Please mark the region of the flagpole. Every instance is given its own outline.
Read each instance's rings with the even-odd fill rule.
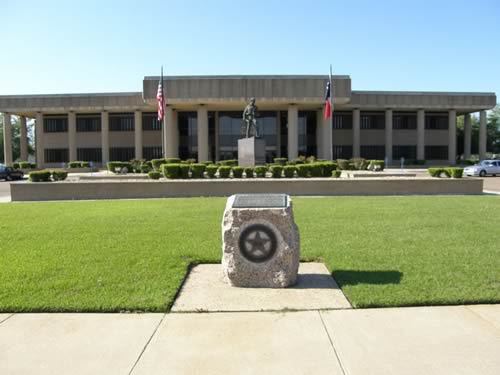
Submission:
[[[328,136],[330,137],[329,142],[326,143],[329,145],[329,150],[327,150],[328,161],[333,159],[333,151],[332,153],[333,143],[332,137],[333,129],[333,113],[334,109],[333,98],[333,91],[334,89],[332,83],[332,65],[330,64],[329,80],[330,90],[330,110],[329,127]]]
[[[165,150],[166,145],[165,144],[165,113],[166,111],[165,110],[161,120],[161,127],[162,133],[161,131],[162,137],[162,157],[166,157]],[[162,104],[164,107],[164,87],[163,70],[163,66],[161,66],[161,74],[162,100]]]

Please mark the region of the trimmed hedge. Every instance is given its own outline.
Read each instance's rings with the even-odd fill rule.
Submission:
[[[340,170],[348,170],[350,169],[350,165],[349,160],[343,159],[337,159],[337,165]]]
[[[433,168],[428,168],[428,172],[431,177],[443,177],[448,178],[452,177],[457,178],[461,178],[463,174],[463,168],[451,168],[439,167],[435,167]]]
[[[50,182],[51,180],[51,171],[47,170],[42,170],[40,171],[33,171],[29,173],[29,181],[34,182]]]
[[[309,177],[311,168],[310,165],[311,164],[300,164],[296,165],[298,177],[305,178]]]
[[[309,172],[312,178],[313,177],[322,177],[323,175],[323,168],[321,163],[310,163],[309,166]]]
[[[320,163],[322,166],[322,176],[325,177],[329,177],[331,176],[333,171],[337,169],[338,166],[337,163],[329,161],[325,161]]]
[[[231,160],[225,160],[219,161],[219,165],[224,166],[236,166],[238,165],[238,161],[234,159],[229,159]]]
[[[235,178],[242,178],[244,170],[244,168],[242,167],[237,166],[232,168],[233,176]]]
[[[284,166],[283,171],[284,169],[284,176],[287,178],[293,178],[297,170],[297,168],[293,165],[286,165],[288,166]]]
[[[283,173],[283,166],[281,165],[274,165],[270,167],[270,172],[272,173],[272,177],[275,178],[281,178]]]
[[[244,170],[246,177],[247,178],[253,178],[254,176],[254,167],[245,167]]]
[[[81,162],[79,161],[72,161],[68,163],[68,168],[80,168],[81,166]]]
[[[216,173],[219,167],[217,165],[213,164],[212,165],[208,165],[206,168],[207,176],[210,178],[215,178]]]
[[[190,166],[189,164],[179,164],[180,173],[180,177],[183,179],[187,179],[189,178]]]
[[[132,164],[129,162],[122,162],[112,161],[107,163],[107,168],[110,172],[117,173],[122,173],[122,170],[126,168],[127,172],[127,173],[132,171]]]
[[[332,174],[331,177],[335,178],[339,178],[341,175],[342,171],[340,170],[334,170],[333,172],[332,170]]]
[[[69,173],[63,170],[53,170],[51,171],[52,179],[55,181],[62,181],[66,179]]]
[[[159,180],[161,176],[161,173],[157,171],[150,171],[148,174],[149,178],[155,180]]]
[[[14,164],[12,165],[14,169],[19,169],[20,167],[18,162],[14,162],[16,163],[12,163]]]
[[[177,158],[166,158],[164,159],[166,164],[179,164],[181,163],[181,159]]]
[[[266,173],[268,169],[266,166],[255,166],[254,171],[257,178],[264,178],[266,177]]]
[[[211,161],[202,161],[201,164],[204,164],[206,166],[213,164],[213,162]]]
[[[451,177],[454,178],[461,178],[463,177],[463,173],[464,169],[462,168],[454,167],[456,168],[448,168],[448,172]]]
[[[160,167],[162,168],[162,172],[165,178],[170,179],[177,179],[181,178],[181,165],[179,164],[164,164]]]
[[[206,164],[196,163],[191,165],[191,174],[192,178],[203,178],[204,176],[204,172],[206,168]]]
[[[218,169],[219,174],[219,178],[229,178],[230,176],[231,169],[232,169],[230,165],[221,165]]]
[[[376,170],[383,171],[385,168],[385,161],[383,160],[370,160],[369,162],[368,169],[372,170]]]
[[[157,171],[161,170],[161,166],[162,164],[166,164],[166,160],[163,158],[159,158],[161,159],[152,159],[151,162],[153,169]]]
[[[140,167],[140,172],[143,173],[149,173],[152,169],[150,165],[146,164],[142,164]]]
[[[287,164],[288,159],[286,158],[275,158],[273,159],[274,163],[275,163],[283,166]]]

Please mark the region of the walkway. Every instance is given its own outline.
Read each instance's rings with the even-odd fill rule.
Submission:
[[[332,375],[399,374],[500,374],[500,305],[467,306],[285,312],[129,314],[0,314],[0,371],[1,375],[20,374],[177,374],[328,374]]]

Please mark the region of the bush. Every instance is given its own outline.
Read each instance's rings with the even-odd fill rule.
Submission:
[[[47,170],[42,170],[40,171],[33,171],[29,173],[29,181],[34,182],[50,182],[51,175],[51,171]]]
[[[215,175],[219,167],[215,164],[210,165],[206,166],[206,171],[209,178],[215,178]]]
[[[273,159],[274,163],[275,163],[283,166],[286,165],[286,164],[288,160],[287,158],[275,158]]]
[[[205,164],[197,163],[193,163],[195,164],[191,164],[191,174],[192,178],[198,178],[196,179],[203,178],[204,176],[204,172],[206,168],[206,166]]]
[[[113,161],[107,163],[107,167],[110,172],[117,173],[122,173],[126,171],[127,173],[133,170],[132,165],[130,162],[119,162]]]
[[[182,164],[182,162],[179,166],[180,170],[180,177],[183,179],[189,179],[190,165],[188,164]]]
[[[80,168],[81,166],[81,162],[79,161],[72,161],[68,163],[68,168]]]
[[[185,160],[185,163],[190,164],[194,164],[198,161],[194,158],[189,158]]]
[[[268,168],[265,166],[256,166],[254,169],[255,174],[257,178],[264,178],[266,177],[266,173]]]
[[[148,173],[150,172],[152,168],[147,164],[145,163],[140,166],[140,172],[143,173]]]
[[[28,169],[32,168],[30,163],[26,161],[21,161],[17,164],[19,164],[19,168],[24,169]]]
[[[322,176],[324,177],[328,177],[332,176],[332,172],[338,168],[337,163],[330,161],[323,161],[325,162],[321,162],[322,168]]]
[[[161,166],[162,164],[166,164],[166,160],[163,158],[159,159],[155,159],[151,160],[151,163],[154,170],[159,171],[161,170]]]
[[[447,171],[449,176],[450,176],[453,178],[462,178],[464,169],[462,168],[448,168]]]
[[[162,168],[162,172],[165,178],[170,179],[177,179],[181,178],[181,164],[163,164],[161,168]]]
[[[349,160],[343,159],[337,159],[337,165],[340,170],[349,170]]]
[[[238,165],[238,161],[234,159],[229,159],[231,160],[223,160],[218,163],[222,166],[236,166]]]
[[[52,172],[51,170],[52,179],[55,181],[62,181],[66,179],[68,175],[68,174],[66,171],[62,170],[53,170]]]
[[[272,173],[272,177],[275,178],[281,178],[283,173],[283,166],[281,165],[275,165],[270,167],[270,172]]]
[[[449,168],[438,167],[436,168],[428,168],[428,172],[431,177],[445,177],[449,178],[450,176],[450,174],[448,170]]]
[[[321,163],[310,163],[309,166],[309,172],[312,178],[313,177],[322,177],[323,175],[323,167]]]
[[[29,163],[29,168],[34,169],[36,169],[37,168],[37,164],[35,163]]]
[[[166,158],[164,159],[166,164],[180,164],[181,162],[182,161],[178,158]]]
[[[203,164],[207,166],[213,164],[213,162],[211,161],[202,161],[201,164]]]
[[[296,166],[297,170],[297,175],[302,178],[306,178],[309,177],[310,172],[311,168],[309,164],[300,164]]]
[[[232,170],[231,166],[227,165],[221,165],[218,170],[219,174],[219,178],[229,178],[230,176],[231,168]]]
[[[84,168],[90,168],[90,162],[84,161],[81,162],[81,167]]]
[[[244,170],[246,177],[247,178],[253,178],[254,176],[254,167],[245,167]]]
[[[245,168],[237,166],[232,168],[233,176],[235,178],[242,178],[244,169]]]
[[[366,169],[368,166],[368,162],[366,159],[362,158],[352,158],[350,162],[353,164],[355,170],[366,170]]]
[[[376,170],[383,171],[385,167],[385,163],[384,160],[370,160],[369,162],[368,169],[371,170]]]
[[[297,169],[294,165],[286,165],[288,166],[284,166],[284,176],[287,178],[293,178]]]
[[[148,174],[148,175],[150,179],[159,180],[161,176],[161,173],[157,171],[150,171]]]
[[[333,172],[332,170],[332,175],[330,175],[334,178],[339,178],[341,175],[342,171],[340,170],[334,170]]]
[[[18,162],[14,162],[16,163],[13,163],[13,168],[15,169],[19,169],[20,167]]]

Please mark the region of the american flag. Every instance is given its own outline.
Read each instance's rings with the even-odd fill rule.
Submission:
[[[159,81],[157,94],[156,99],[158,103],[158,121],[162,121],[164,117],[165,107],[165,100],[163,88],[163,69],[162,69],[160,81]]]

